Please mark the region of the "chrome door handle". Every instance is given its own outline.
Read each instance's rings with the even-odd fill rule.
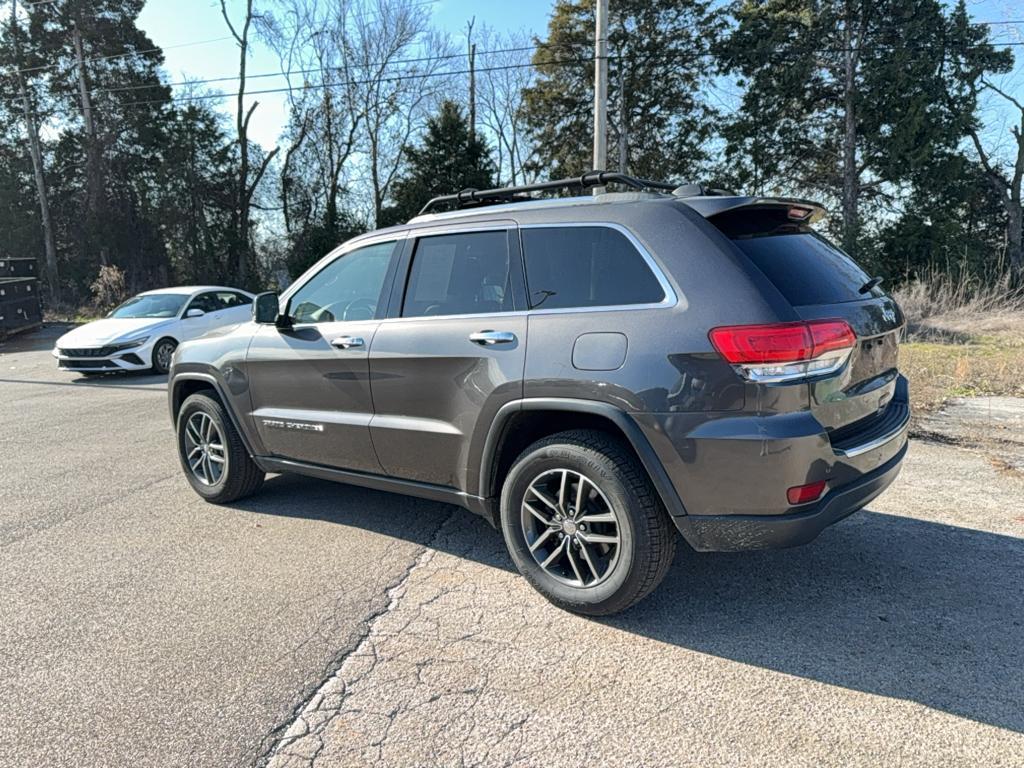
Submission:
[[[501,344],[508,344],[513,343],[517,340],[514,333],[505,331],[498,331],[486,330],[470,334],[469,340],[475,343],[486,346]]]
[[[344,336],[340,336],[331,340],[330,344],[336,348],[345,349],[364,347],[364,341],[362,337]]]

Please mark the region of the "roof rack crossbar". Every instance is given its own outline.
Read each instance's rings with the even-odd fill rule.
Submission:
[[[457,209],[473,203],[484,203],[511,200],[528,193],[602,186],[609,183],[619,183],[637,190],[651,189],[670,192],[680,185],[639,178],[618,172],[596,171],[589,171],[577,177],[571,177],[532,184],[483,190],[470,188],[451,194],[437,196],[429,200],[418,213],[423,216],[433,208],[443,204],[454,203]]]

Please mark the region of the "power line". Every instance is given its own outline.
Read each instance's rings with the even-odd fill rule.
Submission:
[[[221,37],[166,46],[161,46],[124,53],[83,58],[83,63],[87,64],[92,62],[105,61],[138,56],[159,52],[166,50],[204,45],[234,39],[230,36]],[[53,69],[59,67],[59,62],[42,65],[14,70],[10,70],[4,74],[28,73]],[[41,0],[41,2],[55,2],[58,0]]]
[[[203,45],[218,42],[233,40],[231,35],[204,40],[164,46],[155,46],[151,48],[111,55],[87,57],[82,61],[86,63],[100,61],[106,61],[155,53],[159,53],[166,50]],[[32,67],[10,70],[11,74],[33,72],[56,68],[60,66],[59,62]],[[365,14],[354,14],[344,18],[356,21],[360,21],[380,15],[372,12]],[[421,0],[420,2],[412,3],[406,7],[413,8],[434,5],[441,0]],[[37,2],[22,3],[23,7],[49,4],[62,1],[60,0],[37,0]],[[286,30],[294,32],[298,29],[294,27],[285,27]]]
[[[433,55],[385,62],[359,63],[356,67],[371,68],[401,64],[409,64],[469,57],[468,53],[457,53]],[[232,75],[212,78],[187,80],[159,84],[166,87],[195,86],[234,81],[239,79],[239,75]],[[246,81],[251,80],[298,75],[324,73],[319,67],[289,71],[267,72],[246,75]],[[476,52],[482,56],[533,51],[539,49],[561,47],[556,44],[546,43],[539,43],[535,45]],[[141,90],[158,86],[143,84],[130,85],[96,89],[93,93],[97,94]],[[830,48],[822,49],[794,48],[783,50],[787,53],[845,53],[847,48]],[[1024,41],[1010,41],[1002,43],[992,42],[981,43],[971,46],[964,46],[961,50],[972,50],[988,45],[995,47],[1015,47],[1024,45]],[[871,49],[864,46],[855,46],[848,49],[852,53]],[[694,54],[695,57],[715,58],[713,53]],[[911,46],[899,46],[887,50],[901,50]],[[300,89],[304,86],[292,86],[291,89]],[[522,66],[535,66],[531,63]]]
[[[469,57],[468,53],[463,52],[394,60],[390,62],[380,62],[358,63],[355,67],[372,68],[401,64],[409,64]],[[246,80],[309,74],[325,73],[321,68],[308,68],[289,71],[268,72],[245,75]],[[239,75],[233,75],[207,79],[191,80],[160,84],[166,87],[191,86],[238,80]],[[534,45],[484,51],[477,51],[476,55],[484,56],[498,54],[534,51],[538,48],[555,47],[548,44]],[[157,86],[142,84],[131,85],[97,89],[91,93],[99,94],[144,89]],[[327,69],[338,71],[338,66]]]
[[[468,74],[469,69],[426,72],[407,73],[385,77],[329,82],[246,91],[244,96],[254,96],[304,90],[315,90],[381,83],[390,83],[421,79],[449,77]],[[215,100],[238,97],[238,91],[224,94],[216,93],[176,96],[160,99],[146,99],[120,103],[117,108],[121,108]],[[594,60],[589,56],[565,59],[475,68],[475,72],[501,71],[548,65],[589,64]],[[156,83],[148,87],[155,88],[166,87],[162,84]],[[68,117],[67,112],[52,113]],[[621,57],[609,56],[609,61]]]
[[[381,82],[397,82],[413,79],[424,79],[438,77],[451,77],[468,74],[469,69],[438,72],[413,72],[387,77],[362,80],[346,80],[246,91],[244,95],[251,96],[340,87]],[[177,96],[161,99],[146,99],[121,103],[118,108],[157,104],[164,104],[234,98],[241,94],[235,92]],[[593,62],[593,56],[586,56],[477,68],[476,72],[502,71],[543,66]],[[163,88],[171,87],[176,84],[155,83],[144,85],[122,86],[107,89],[98,89],[95,93]],[[429,56],[403,60],[397,60],[393,63],[411,63],[465,57],[465,53],[437,56]],[[822,49],[794,49],[780,51],[784,53],[841,53],[848,50],[844,48]],[[201,85],[205,83],[220,82],[239,79],[234,76],[204,80],[184,81],[181,85]],[[557,46],[543,43],[538,46],[504,49],[496,49],[489,53],[510,52]],[[716,58],[713,53],[702,53],[688,56],[691,60],[695,58]],[[246,78],[281,76],[285,73],[260,73]],[[970,50],[988,46],[988,42],[963,47],[959,50]],[[629,59],[625,54],[608,55],[609,60]],[[1024,41],[1002,43],[1006,47],[1024,46]],[[851,51],[869,50],[866,46],[850,47]],[[379,62],[362,66],[386,66]],[[3,95],[0,99],[11,100],[11,96]],[[669,57],[661,57],[662,62]]]

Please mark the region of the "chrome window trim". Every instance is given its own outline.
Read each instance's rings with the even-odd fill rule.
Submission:
[[[629,311],[672,308],[678,305],[678,296],[660,264],[632,231],[619,223],[606,221],[581,221],[521,224],[509,219],[501,218],[467,224],[446,221],[424,222],[400,232],[391,232],[375,236],[364,236],[340,245],[311,267],[312,273],[304,280],[292,284],[280,297],[282,306],[304,285],[311,280],[330,263],[348,253],[362,247],[390,241],[398,242],[413,239],[463,233],[548,228],[579,227],[605,227],[621,233],[640,254],[663,290],[664,298],[661,302],[651,303],[517,310],[507,312],[379,318],[378,323],[388,323],[463,318],[493,318],[538,315]],[[525,272],[525,253],[520,239],[520,248]]]

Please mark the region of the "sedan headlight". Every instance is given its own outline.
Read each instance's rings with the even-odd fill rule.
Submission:
[[[141,338],[123,342],[118,342],[108,345],[115,351],[120,351],[140,347],[144,345],[148,340],[149,337],[143,337]]]

